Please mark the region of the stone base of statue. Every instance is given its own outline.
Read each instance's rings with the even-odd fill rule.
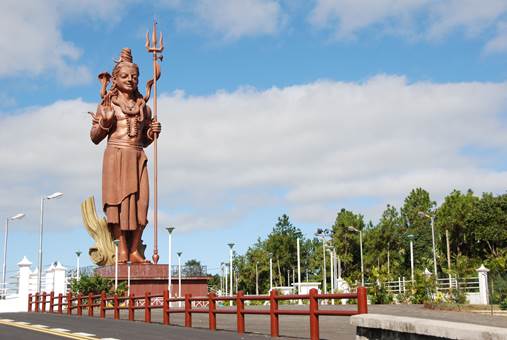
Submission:
[[[130,264],[130,292],[138,296],[144,296],[145,292],[155,295],[163,294],[164,290],[168,289],[168,264],[153,264],[149,265],[143,264]],[[208,281],[212,276],[182,276],[181,283],[181,292],[183,297],[186,294],[192,294],[192,296],[206,296],[208,293]],[[115,276],[115,265],[108,265],[96,269],[95,272],[99,275],[114,280]],[[178,274],[177,267],[174,266],[172,272],[172,297],[178,297]],[[118,278],[119,282],[128,281],[128,264],[118,264]]]

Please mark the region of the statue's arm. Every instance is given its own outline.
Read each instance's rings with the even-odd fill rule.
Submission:
[[[112,122],[106,122],[104,118],[103,106],[99,104],[97,108],[96,112],[92,117],[92,127],[90,133],[90,138],[94,144],[98,144],[108,135],[112,128]]]
[[[160,122],[153,121],[152,114],[150,107],[146,105],[145,109],[147,114],[145,115],[147,123],[149,124],[145,124],[143,132],[143,138],[142,142],[144,147],[146,147],[150,145],[153,141],[156,135],[157,138],[161,131],[161,126]]]

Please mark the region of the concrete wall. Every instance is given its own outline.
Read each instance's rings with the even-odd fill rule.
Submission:
[[[441,339],[482,340],[494,340],[507,339],[507,328],[503,328],[464,323],[453,322],[430,319],[403,317],[390,315],[370,314],[351,316],[351,324],[357,327],[356,340],[432,340]]]

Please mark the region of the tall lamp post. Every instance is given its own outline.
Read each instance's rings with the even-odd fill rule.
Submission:
[[[169,296],[171,299],[172,295],[172,267],[171,269],[172,261],[172,232],[173,232],[175,228],[173,227],[166,227],[165,229],[167,230],[168,234],[168,290]]]
[[[114,285],[115,289],[115,293],[116,293],[118,286],[118,250],[119,240],[117,239],[113,241],[115,248],[115,281]]]
[[[298,236],[297,241],[297,267],[298,281],[298,285],[297,294],[301,294],[301,268],[300,249],[300,239]],[[300,298],[299,303],[300,304],[302,304],[302,300]]]
[[[256,295],[259,295],[259,286],[258,282],[259,284],[258,279],[258,261],[256,261],[256,267],[255,265],[256,271]]]
[[[178,298],[181,298],[182,293],[181,292],[181,258],[182,252],[177,252],[178,260]],[[181,301],[179,301],[179,307],[181,307]]]
[[[230,294],[231,292],[230,296],[232,296],[233,290],[233,251],[234,243],[228,243],[228,245],[230,249]],[[233,302],[231,299],[230,304],[232,307]]]
[[[273,266],[272,255],[270,255],[269,261],[270,275],[269,273],[270,287],[270,292],[272,291],[273,287]]]
[[[128,290],[127,292],[127,296],[130,297],[131,275],[131,261],[127,261],[127,286]]]
[[[4,242],[3,266],[2,273],[2,284],[0,292],[0,297],[5,297],[7,293],[6,288],[6,265],[7,247],[8,233],[9,221],[16,220],[23,218],[26,215],[22,213],[19,213],[15,215],[6,219],[5,231]]]
[[[79,281],[80,279],[80,255],[83,253],[79,250],[75,252],[77,257],[76,262],[76,280]]]
[[[412,285],[415,285],[414,265],[413,246],[414,234],[410,234],[406,236],[409,238],[410,244],[410,255],[411,273],[411,279]]]
[[[361,283],[364,288],[365,281],[364,283],[364,271],[363,252],[363,246],[362,235],[362,231],[352,226],[347,226],[348,230],[351,231],[359,233],[360,239],[360,252],[361,270]]]
[[[433,258],[434,270],[435,284],[439,283],[438,282],[438,275],[437,268],[436,255],[435,240],[435,236],[434,219],[435,219],[434,215],[431,215],[427,213],[420,211],[419,210],[418,214],[421,218],[422,217],[430,218],[431,224],[432,236],[432,240]]]
[[[44,210],[45,201],[58,198],[64,195],[60,192],[55,192],[53,194],[41,197],[40,206],[40,220],[39,243],[38,265],[39,267],[37,285],[37,291],[40,295],[41,291],[41,279],[43,270],[42,265],[42,261],[43,253],[42,249],[43,241],[43,232]]]

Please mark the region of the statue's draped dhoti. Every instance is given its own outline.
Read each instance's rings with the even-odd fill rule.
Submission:
[[[102,196],[103,207],[107,220],[108,224],[119,224],[122,230],[136,230],[139,226],[144,227],[147,223],[147,213],[149,202],[149,186],[147,166],[147,158],[141,146],[123,145],[115,145],[114,141],[109,141],[104,153],[103,163]]]

